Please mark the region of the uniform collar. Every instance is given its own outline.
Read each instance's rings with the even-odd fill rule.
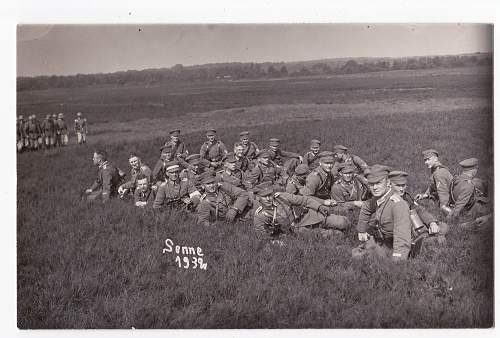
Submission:
[[[100,169],[106,166],[107,164],[108,166],[108,161],[105,161],[99,165],[99,169]]]
[[[376,200],[377,206],[379,206],[385,202],[393,193],[393,190],[391,189],[389,189],[385,194],[378,199]]]

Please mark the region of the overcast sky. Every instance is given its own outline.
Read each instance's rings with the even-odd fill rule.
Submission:
[[[490,26],[469,24],[420,24],[416,25],[378,24],[327,25],[311,24],[296,24],[292,25],[64,25],[49,26],[37,25],[18,26],[17,37],[17,76],[85,74],[135,69],[170,67],[179,63],[187,65],[222,62],[300,61],[326,58],[380,56],[398,57],[404,56],[454,54],[491,51],[492,30]]]

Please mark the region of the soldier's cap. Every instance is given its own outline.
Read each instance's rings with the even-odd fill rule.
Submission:
[[[207,172],[206,176],[205,174],[202,180],[202,184],[210,184],[215,182],[217,180],[212,172]]]
[[[228,153],[225,158],[224,161],[224,162],[231,163],[236,163],[237,161],[237,160],[233,153]]]
[[[334,149],[336,152],[343,151],[347,151],[348,148],[342,145],[336,145],[335,144]]]
[[[180,130],[178,129],[174,130],[172,130],[168,133],[173,136],[177,136],[180,135]]]
[[[107,157],[107,152],[105,150],[101,149],[97,149],[93,152],[96,154],[100,156],[104,159],[108,158]]]
[[[478,167],[478,159],[476,158],[468,158],[470,159],[466,159],[460,162],[459,164],[462,168],[466,170],[469,169],[473,169]]]
[[[392,183],[400,185],[407,184],[407,179],[408,173],[407,173],[403,171],[396,170],[394,171],[389,172],[388,176],[391,182]]]
[[[301,176],[305,175],[309,173],[309,167],[305,164],[299,164],[295,169],[295,174]]]
[[[346,163],[342,163],[339,168],[339,172],[345,174],[347,174],[352,173],[356,171],[356,167],[350,164]]]
[[[24,120],[24,119],[23,115],[19,115],[18,118],[20,120]]]
[[[172,162],[168,162],[166,165],[166,171],[170,173],[176,172],[180,171],[180,167],[178,163],[179,162],[173,161]]]
[[[321,162],[324,163],[335,163],[336,161],[336,160],[333,156],[329,155],[325,155],[327,156],[322,156],[320,159]]]
[[[256,194],[261,197],[272,195],[275,191],[274,187],[272,183],[272,182],[267,181],[269,182],[264,182],[256,186]]]
[[[272,145],[278,145],[280,144],[280,140],[277,138],[272,138],[269,140],[269,144]]]
[[[83,113],[79,112],[77,114],[78,117],[82,116],[82,114]]]
[[[214,129],[209,129],[206,131],[206,135],[209,136],[214,135],[216,134],[216,130]]]
[[[241,137],[248,136],[250,134],[249,131],[243,131],[241,132],[240,132],[239,136]]]
[[[269,152],[267,151],[263,151],[259,153],[258,158],[269,158],[270,156]]]
[[[310,145],[311,147],[316,146],[320,146],[321,144],[322,143],[318,140],[316,139],[312,139],[314,140],[311,140]]]
[[[199,164],[200,162],[201,155],[199,154],[194,154],[187,156],[186,159],[187,162],[194,165],[195,164]]]
[[[375,164],[369,168],[368,172],[366,176],[368,183],[374,184],[379,182],[383,180],[384,179],[388,178],[388,175],[391,170],[391,168],[387,166],[378,164]]]
[[[434,149],[427,149],[422,152],[424,159],[427,159],[433,156],[439,157],[437,156],[439,156],[438,152]]]
[[[330,151],[321,151],[318,155],[321,159],[321,157],[332,156],[332,157],[334,156],[334,152]]]

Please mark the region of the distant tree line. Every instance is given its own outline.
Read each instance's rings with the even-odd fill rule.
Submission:
[[[230,80],[272,78],[318,75],[350,74],[394,70],[405,70],[472,66],[477,65],[492,65],[492,53],[477,53],[473,54],[395,58],[374,58],[336,59],[316,61],[277,63],[221,63],[191,66],[185,66],[178,64],[170,68],[122,71],[113,73],[81,74],[66,76],[55,76],[17,77],[17,91],[48,89],[53,88],[69,88],[104,85],[150,85],[177,82],[185,82],[215,80]]]

